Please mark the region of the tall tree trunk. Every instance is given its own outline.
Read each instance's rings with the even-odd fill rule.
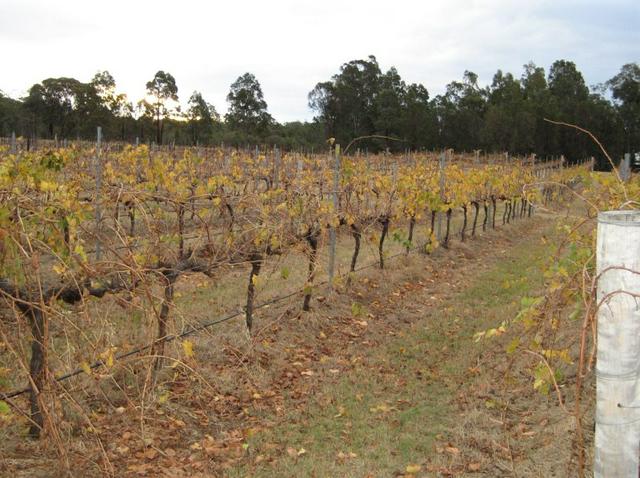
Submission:
[[[157,129],[157,134],[156,138],[157,144],[159,147],[162,143],[161,120],[160,115],[160,106],[158,106],[157,115],[157,125],[156,123]]]

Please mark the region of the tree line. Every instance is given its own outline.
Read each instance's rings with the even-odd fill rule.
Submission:
[[[180,108],[177,82],[170,72],[159,71],[146,84],[146,97],[134,104],[125,94],[118,93],[115,80],[108,71],[98,72],[87,84],[73,78],[49,78],[31,86],[24,98],[14,99],[0,93],[0,136],[8,136],[13,132],[24,137],[85,139],[94,138],[97,125],[102,127],[106,139],[113,140],[187,144],[218,144],[241,145],[265,143],[292,149],[324,148],[329,137],[345,145],[356,137],[381,136],[361,141],[358,146],[372,151],[451,148],[462,151],[508,152],[514,154],[565,155],[570,161],[593,155],[602,159],[592,140],[577,131],[547,123],[544,118],[575,124],[592,131],[614,155],[640,151],[640,66],[636,63],[625,64],[608,82],[589,88],[573,61],[562,60],[554,61],[548,72],[532,63],[526,64],[520,77],[498,70],[489,86],[480,87],[476,73],[465,71],[462,79],[448,83],[444,93],[432,98],[424,85],[405,82],[395,67],[383,72],[374,56],[344,63],[329,80],[317,84],[308,95],[308,105],[316,113],[313,122],[278,123],[270,114],[260,83],[252,73],[245,73],[233,83],[227,96],[228,111],[223,118],[198,90],[192,93],[185,109]]]
[[[253,74],[245,73],[232,84],[227,98],[228,112],[223,118],[199,91],[193,91],[185,108],[180,107],[177,82],[171,73],[160,70],[146,84],[146,97],[134,104],[125,94],[117,92],[115,78],[107,71],[98,72],[87,84],[73,78],[49,78],[31,86],[24,98],[14,99],[0,92],[0,136],[8,137],[13,133],[27,138],[94,139],[97,126],[101,126],[105,140],[165,144],[180,144],[207,145],[224,143],[235,146],[240,146],[266,143],[288,148],[311,148],[324,144],[323,129],[319,123],[292,122],[284,124],[277,123],[269,113],[260,84]]]
[[[591,139],[575,130],[548,123],[544,118],[578,125],[591,131],[615,155],[640,151],[640,67],[637,63],[625,64],[618,74],[604,84],[588,88],[581,73],[573,62],[565,60],[554,61],[548,72],[532,63],[526,64],[520,78],[500,70],[495,73],[492,83],[486,87],[479,86],[477,74],[466,70],[462,79],[448,84],[444,93],[431,98],[426,88],[420,84],[407,84],[393,67],[383,74],[375,57],[371,56],[365,60],[355,60],[342,65],[339,72],[328,81],[318,83],[309,95],[309,105],[318,115],[316,120],[324,126],[326,134],[344,145],[355,137],[381,135],[402,140],[372,139],[369,144],[397,149],[435,149],[450,148],[467,151],[481,149],[486,152],[509,152],[515,154],[535,153],[539,156],[565,155],[569,160],[578,160],[592,155],[603,161],[602,155]]]

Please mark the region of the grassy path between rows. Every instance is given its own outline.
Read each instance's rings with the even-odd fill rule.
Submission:
[[[252,463],[228,471],[230,476],[298,477],[437,476],[427,465],[434,454],[460,453],[452,444],[447,446],[448,433],[461,417],[454,400],[471,378],[478,357],[487,342],[474,342],[473,336],[477,331],[496,326],[517,314],[521,298],[539,289],[542,283],[542,266],[550,249],[541,238],[552,231],[551,223],[542,223],[477,263],[477,267],[464,268],[441,279],[434,277],[430,286],[421,288],[384,309],[406,319],[394,330],[388,330],[377,345],[368,348],[359,344],[347,352],[350,365],[335,373],[335,378],[322,383],[314,397],[301,406],[298,402],[285,400],[285,415],[270,428],[252,437],[247,444]],[[274,448],[282,451],[277,459],[267,459]],[[374,303],[367,311],[378,312]]]

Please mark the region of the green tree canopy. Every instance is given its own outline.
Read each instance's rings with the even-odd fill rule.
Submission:
[[[234,82],[228,94],[229,110],[222,123],[214,107],[197,91],[192,94],[182,115],[176,105],[178,89],[172,75],[160,70],[147,85],[147,96],[138,102],[135,110],[126,95],[117,92],[115,78],[107,71],[99,71],[88,83],[67,77],[49,78],[30,87],[25,98],[15,100],[0,93],[0,135],[7,137],[14,131],[23,136],[94,139],[96,126],[101,126],[107,139],[148,141],[150,135],[160,142],[245,145],[265,142],[291,148],[320,149],[326,147],[326,138],[333,137],[344,146],[358,136],[378,135],[398,137],[401,142],[375,139],[358,142],[360,149],[447,148],[470,151],[479,148],[488,152],[507,151],[513,154],[535,153],[540,157],[563,154],[570,162],[594,155],[602,168],[608,167],[604,157],[587,136],[573,129],[548,123],[545,118],[579,125],[594,133],[614,157],[640,150],[640,66],[636,63],[625,64],[608,82],[590,89],[575,63],[564,59],[554,62],[548,70],[531,63],[526,64],[520,77],[499,69],[486,87],[474,72],[466,71],[461,79],[448,84],[443,94],[431,98],[424,84],[407,82],[393,66],[383,72],[375,56],[344,62],[329,80],[317,83],[308,96],[308,104],[316,114],[313,122],[276,123],[268,112],[262,89],[254,75],[246,73]]]
[[[231,85],[230,90],[227,96],[227,101],[229,105],[228,111],[224,119],[231,128],[242,131],[246,133],[256,133],[263,136],[273,122],[273,119],[267,110],[267,104],[264,97],[260,83],[253,74],[247,72],[241,76]]]
[[[215,124],[219,122],[220,118],[214,106],[209,103],[205,100],[200,92],[194,91],[189,100],[187,112],[185,116],[188,122],[193,145],[205,141],[210,138],[212,132]]]
[[[471,151],[481,144],[481,127],[487,104],[488,91],[478,85],[478,76],[472,72],[465,70],[462,81],[454,81],[448,84],[444,95],[437,96],[435,100],[440,128],[440,147],[453,147],[467,151]]]
[[[146,83],[147,94],[152,98],[152,102],[148,102],[144,104],[149,115],[156,119],[156,140],[158,144],[162,144],[163,134],[163,119],[167,118],[172,111],[168,104],[169,100],[178,101],[178,88],[174,77],[169,73],[160,70],[155,75],[153,79]]]
[[[611,91],[624,128],[625,142],[626,152],[636,152],[640,151],[640,65],[637,63],[624,64],[619,73],[609,80],[607,84]]]
[[[338,74],[334,75],[330,81],[318,83],[308,96],[309,107],[317,113],[317,120],[326,124],[327,136],[336,138],[338,142],[346,144],[354,138],[376,133],[377,114],[380,108],[389,107],[383,103],[392,101],[393,92],[389,89],[387,98],[377,102],[381,84],[381,71],[375,56],[370,56],[365,60],[354,60],[342,65]],[[392,87],[389,82],[393,82],[393,78],[388,78],[387,86]]]

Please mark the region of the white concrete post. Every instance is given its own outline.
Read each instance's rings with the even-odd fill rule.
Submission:
[[[599,478],[638,477],[640,448],[640,384],[638,379],[640,371],[640,299],[629,294],[640,294],[640,275],[631,271],[640,271],[640,211],[609,211],[598,214],[597,245],[597,300],[600,305],[597,316],[596,415],[594,477]]]
[[[622,161],[620,167],[620,175],[622,180],[626,182],[630,181],[631,175],[631,160],[630,153],[625,153]]]

